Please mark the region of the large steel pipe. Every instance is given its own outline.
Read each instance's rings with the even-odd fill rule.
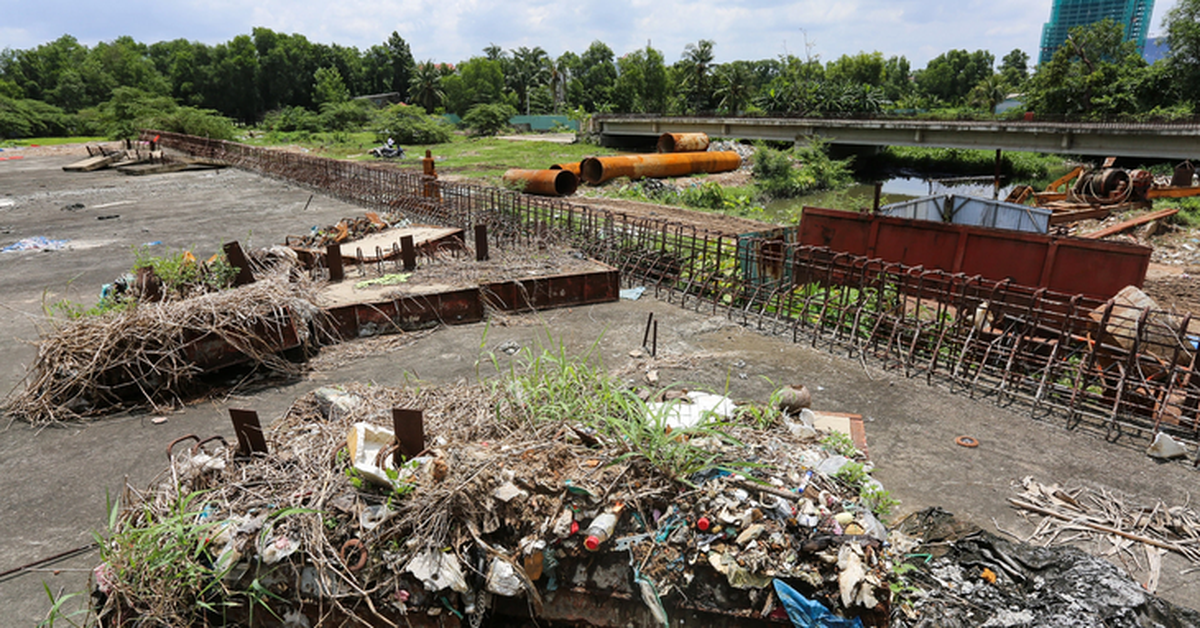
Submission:
[[[711,152],[658,154],[588,158],[581,163],[581,178],[586,182],[594,185],[619,177],[627,177],[631,179],[677,177],[700,173],[717,173],[735,170],[741,166],[741,158],[736,152],[728,151],[709,151]]]
[[[703,152],[708,150],[710,140],[706,133],[663,133],[657,141],[657,153]]]
[[[549,196],[565,196],[574,194],[578,185],[578,179],[574,173],[564,169],[533,170],[511,169],[504,173],[502,179],[507,183],[514,183],[521,182],[525,193]]]
[[[578,177],[580,174],[581,166],[581,162],[569,162],[565,163],[555,164],[549,167],[552,170],[563,170],[574,173]]]

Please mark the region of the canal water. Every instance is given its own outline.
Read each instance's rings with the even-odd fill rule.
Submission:
[[[933,195],[951,194],[992,199],[994,190],[992,180],[983,178],[929,179],[914,177],[898,176],[884,180],[881,192],[881,206]],[[857,210],[872,207],[874,195],[874,185],[856,184],[845,189],[836,191],[821,191],[795,198],[775,200],[766,204],[762,218],[766,221],[787,224],[797,222],[803,207],[808,206],[836,209]],[[1016,185],[1002,183],[998,197],[1003,200]]]

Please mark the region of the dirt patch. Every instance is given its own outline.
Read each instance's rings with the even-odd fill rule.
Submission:
[[[733,235],[770,229],[777,226],[770,223],[720,214],[697,211],[678,207],[668,206],[622,199],[577,196],[569,199],[571,203],[609,210],[615,213],[628,215],[641,218],[653,218],[695,227],[727,235]]]

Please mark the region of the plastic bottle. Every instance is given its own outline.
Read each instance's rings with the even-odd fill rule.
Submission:
[[[584,544],[589,551],[597,551],[600,545],[610,538],[614,532],[623,507],[619,505],[609,509],[594,519],[585,531],[586,537]]]

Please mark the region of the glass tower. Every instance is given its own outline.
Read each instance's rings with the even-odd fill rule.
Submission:
[[[1124,26],[1125,39],[1135,41],[1140,55],[1144,49],[1153,12],[1154,0],[1054,0],[1049,21],[1044,25],[1039,56],[1039,63],[1048,62],[1065,41],[1071,28],[1087,25],[1109,18]]]

